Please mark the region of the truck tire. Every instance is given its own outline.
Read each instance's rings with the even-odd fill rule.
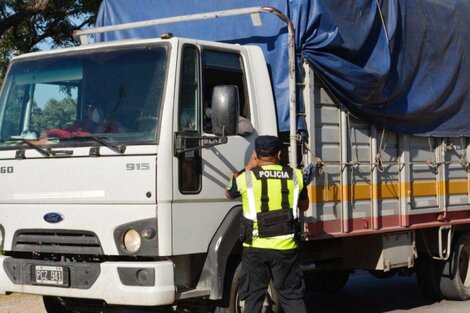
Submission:
[[[470,253],[470,233],[466,233],[459,237],[453,249],[452,254],[448,261],[445,263],[440,282],[440,289],[444,298],[448,300],[457,300],[461,301],[470,299],[470,269],[469,265]]]
[[[68,310],[67,310],[65,305],[63,301],[61,301],[61,299],[57,297],[47,296],[43,296],[43,300],[44,306],[47,312],[48,313],[78,313],[80,312],[76,312]]]
[[[444,262],[434,259],[424,252],[419,254],[418,258],[416,259],[415,268],[417,279],[418,285],[421,292],[426,298],[433,300],[442,300],[442,294],[440,288],[440,283],[443,267],[444,269]]]
[[[350,271],[343,270],[341,271],[315,272],[305,272],[305,282],[308,290],[318,292],[322,292],[331,293],[340,291],[346,284],[348,280],[350,275]]]
[[[233,276],[231,283],[229,295],[228,308],[218,307],[212,312],[217,313],[242,313],[244,310],[244,306],[243,302],[239,297],[238,289],[239,285],[238,281],[240,276],[241,270],[241,264],[239,264],[236,269]],[[279,302],[278,294],[274,286],[273,281],[270,281],[261,313],[281,313]]]

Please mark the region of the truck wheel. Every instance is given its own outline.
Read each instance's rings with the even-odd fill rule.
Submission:
[[[350,275],[350,271],[331,271],[327,272],[305,272],[305,282],[308,290],[319,292],[324,292],[331,293],[340,291],[346,284],[348,280]]]
[[[469,265],[470,253],[470,233],[467,233],[459,237],[453,249],[452,255],[445,264],[442,274],[440,284],[440,289],[444,298],[450,300],[466,300],[470,298],[470,269]]]
[[[434,259],[428,255],[424,253],[420,253],[416,260],[415,267],[418,285],[421,292],[426,298],[433,300],[442,300],[442,295],[440,289],[440,282],[441,278],[442,270],[444,266],[444,262]]]
[[[238,290],[239,286],[239,279],[241,271],[241,264],[239,264],[236,269],[232,279],[230,290],[229,299],[229,307],[227,308],[218,307],[213,313],[240,313],[244,312],[244,302],[239,298],[239,294]],[[269,284],[268,288],[261,312],[262,313],[281,313],[280,308],[278,294],[274,286],[273,280]]]
[[[76,313],[74,312],[66,309],[65,304],[60,298],[56,297],[47,296],[43,296],[43,302],[47,313]]]

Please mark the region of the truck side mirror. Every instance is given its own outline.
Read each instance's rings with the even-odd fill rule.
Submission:
[[[213,87],[212,100],[212,119],[213,133],[218,136],[237,135],[237,127],[239,115],[239,96],[238,87],[235,85],[222,85]]]

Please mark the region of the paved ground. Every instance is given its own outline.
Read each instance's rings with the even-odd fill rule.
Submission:
[[[419,292],[415,277],[397,277],[381,280],[374,278],[365,272],[359,272],[352,276],[344,290],[339,293],[332,294],[310,293],[306,296],[310,313],[379,313],[383,312],[400,313],[470,313],[470,302],[455,302],[449,301],[433,302],[426,299]],[[0,297],[0,313],[45,313],[41,298],[36,296],[15,295]],[[204,308],[193,306],[194,307],[179,308],[177,312],[202,313],[208,311]],[[128,310],[121,313],[132,313],[137,312]]]
[[[42,298],[38,297],[14,294],[7,296],[0,296],[0,313],[42,313],[46,312],[42,303]]]

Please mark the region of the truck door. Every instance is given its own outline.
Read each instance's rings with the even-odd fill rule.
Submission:
[[[247,150],[254,138],[254,130],[250,128],[250,114],[246,82],[241,55],[236,52],[205,49],[190,45],[186,45],[182,47],[178,108],[178,132],[195,138],[191,143],[186,141],[187,145],[196,145],[201,144],[195,137],[216,137],[212,132],[211,115],[211,99],[214,86],[221,85],[236,85],[239,91],[240,107],[240,117],[243,121],[243,135],[228,136],[228,143],[204,149],[185,152],[176,157],[174,161],[178,174],[174,188],[173,219],[173,254],[201,253],[205,252],[212,237],[233,203],[227,202],[224,195],[224,189],[230,178],[231,173],[240,170],[248,159],[250,154]]]

